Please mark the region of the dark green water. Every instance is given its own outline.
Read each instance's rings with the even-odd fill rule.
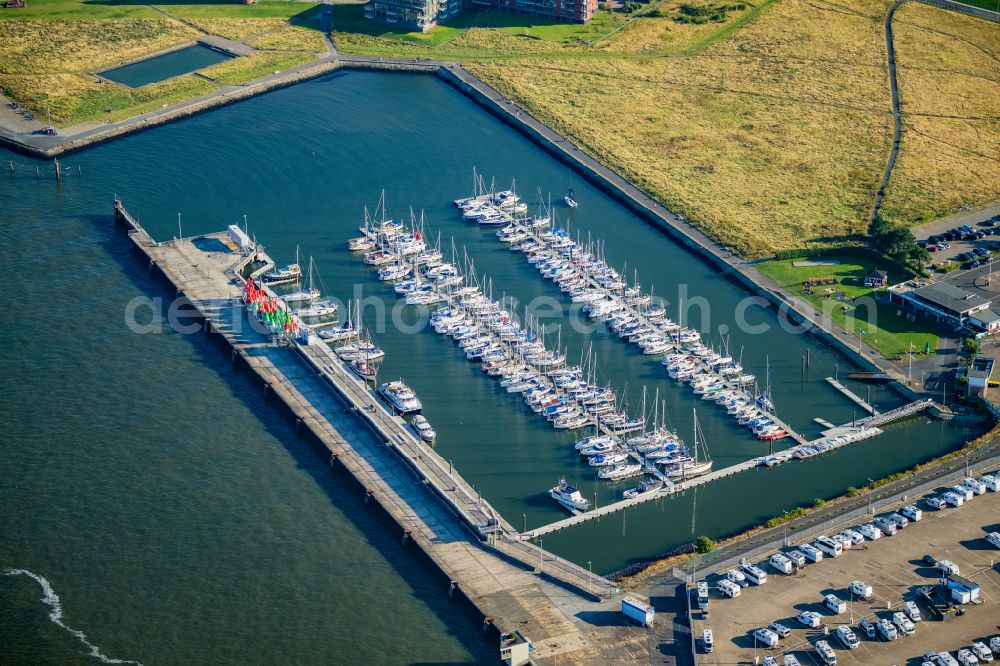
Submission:
[[[251,231],[279,261],[293,261],[296,244],[314,256],[326,291],[346,300],[358,289],[397,307],[397,298],[342,248],[384,186],[393,214],[424,209],[431,228],[465,248],[500,291],[524,303],[541,294],[564,302],[558,290],[486,231],[463,223],[449,202],[469,190],[473,164],[505,185],[516,175],[520,192],[552,191],[555,199],[571,184],[580,203],[572,227],[607,239],[607,257],[674,302],[704,295],[710,307],[705,337],[718,342],[720,324],[732,331],[732,348],[759,377],[769,357],[775,399],[782,417],[810,437],[819,432],[814,416],[840,424],[852,418],[852,405],[822,380],[848,363],[810,337],[784,332],[773,313],[752,306],[745,319],[773,329],[757,336],[738,332],[737,311],[744,294],[698,259],[585,183],[526,140],[432,77],[351,73],[296,86],[66,157],[69,172],[80,166],[84,176],[36,183],[31,168],[0,178],[5,238],[0,248],[11,305],[3,309],[0,462],[0,569],[23,568],[47,578],[62,601],[65,624],[83,631],[106,655],[149,663],[256,662],[389,663],[487,661],[495,652],[481,641],[477,620],[447,601],[441,581],[398,545],[395,532],[368,517],[352,486],[329,474],[321,454],[299,439],[219,349],[199,335],[131,333],[125,323],[125,307],[133,297],[169,297],[112,229],[111,206],[116,193],[157,238],[174,235],[180,211],[185,235],[219,230],[248,214]],[[514,524],[540,525],[562,517],[544,493],[562,476],[577,482],[603,505],[628,486],[599,484],[571,450],[572,434],[557,434],[463,358],[453,343],[426,329],[411,334],[389,326],[374,335],[387,352],[382,377],[402,376],[418,392],[439,435],[438,450]],[[954,447],[969,433],[920,418],[891,427],[885,435],[812,461],[748,473],[545,538],[545,547],[606,572],[703,534],[718,536]],[[557,317],[572,358],[591,343],[606,376],[638,407],[644,385],[667,401],[671,422],[688,438],[695,406],[717,466],[726,466],[767,450],[716,409],[673,384],[660,367],[600,328],[585,336]],[[36,581],[0,576],[0,643],[13,660],[82,661],[80,642],[48,620]],[[871,397],[881,407],[893,405],[894,396],[878,389]],[[403,320],[414,321],[421,311],[400,305]],[[808,347],[812,366],[804,378],[800,362]],[[684,320],[698,324],[695,309]]]
[[[229,59],[231,56],[199,44],[191,46],[100,73],[103,77],[130,87],[136,88],[194,71]]]

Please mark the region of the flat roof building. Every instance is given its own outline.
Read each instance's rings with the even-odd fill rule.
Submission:
[[[962,271],[933,282],[913,280],[888,288],[890,303],[955,328],[965,328],[978,333],[992,334],[1000,332],[1000,303],[996,299],[1000,298],[1000,290],[995,292],[990,275],[980,270]]]
[[[571,23],[588,23],[597,9],[598,0],[367,0],[364,12],[367,19],[401,29],[425,32],[455,16],[467,7],[483,10],[498,10],[541,17]]]

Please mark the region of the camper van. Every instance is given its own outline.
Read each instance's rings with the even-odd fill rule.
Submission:
[[[710,628],[704,630],[702,636],[702,643],[703,649],[705,653],[711,653],[714,647],[712,630]]]
[[[815,547],[824,553],[824,555],[832,557],[839,557],[843,552],[843,545],[836,541],[825,536],[818,536],[814,543]]]
[[[775,553],[769,559],[769,566],[778,572],[787,575],[793,573],[793,566],[791,560],[783,554]]]
[[[1000,491],[1000,479],[996,476],[988,474],[989,475],[985,475],[979,479],[990,491],[996,492]]]
[[[949,506],[957,508],[963,505],[965,500],[964,496],[952,491],[949,491],[944,493],[942,497],[946,504]]]
[[[873,591],[872,586],[860,581],[853,581],[848,585],[848,590],[852,598],[856,600],[867,600],[871,598]]]
[[[970,477],[963,480],[963,485],[970,490],[976,495],[980,495],[986,493],[986,485],[981,481]]]
[[[823,557],[823,552],[809,544],[803,544],[796,549],[802,553],[807,560],[813,563],[822,561]]]
[[[718,581],[717,586],[721,594],[729,598],[735,598],[740,596],[742,590],[741,586],[727,579],[722,579]]]
[[[823,602],[824,606],[834,614],[840,614],[846,612],[847,603],[832,594],[824,595]]]
[[[907,505],[900,510],[900,514],[904,516],[911,521],[916,522],[922,519],[922,511],[914,505]]]
[[[739,569],[750,582],[756,585],[764,585],[767,581],[767,574],[760,568],[748,562],[740,564]]]
[[[894,536],[897,532],[897,524],[891,518],[883,516],[877,516],[873,522],[886,536]]]
[[[1000,549],[1000,532],[990,532],[985,538],[986,541],[995,548]]]
[[[697,602],[700,610],[705,610],[708,608],[709,600],[709,589],[706,581],[697,581]]]
[[[765,628],[757,628],[750,633],[754,641],[767,647],[773,647],[778,644],[779,638],[777,634],[770,630]]]
[[[938,563],[938,567],[942,573],[946,576],[956,575],[960,575],[960,571],[958,566],[950,561],[946,560],[939,560]]]
[[[743,573],[736,569],[728,570],[725,576],[726,579],[742,587],[748,587],[749,583]]]

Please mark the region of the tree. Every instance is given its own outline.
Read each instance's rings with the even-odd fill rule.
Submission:
[[[695,543],[696,552],[702,554],[714,551],[717,546],[716,542],[706,536],[703,535],[698,537]]]
[[[980,345],[979,340],[973,337],[964,339],[962,347],[964,353],[969,356],[974,356],[979,353]]]
[[[822,507],[826,503],[824,499],[820,498],[815,498],[813,501],[813,507],[816,508]]]

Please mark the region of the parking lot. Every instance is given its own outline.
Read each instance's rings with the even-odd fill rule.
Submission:
[[[889,536],[844,551],[842,556],[806,565],[797,572],[784,576],[763,562],[755,562],[769,574],[765,585],[744,587],[739,597],[731,599],[721,595],[716,587],[719,577],[710,577],[711,597],[707,614],[693,610],[693,633],[698,638],[708,626],[714,633],[714,652],[705,655],[699,640],[695,662],[702,664],[761,664],[766,654],[784,663],[783,655],[793,652],[801,664],[820,664],[813,644],[824,638],[834,649],[838,663],[921,665],[926,651],[948,651],[952,653],[1000,633],[1000,564],[1000,551],[985,541],[986,534],[1000,530],[1000,493],[987,491],[959,507],[934,511],[924,501],[914,502],[923,512],[922,519]],[[981,585],[981,604],[964,604],[965,614],[943,621],[930,620],[927,605],[917,602],[924,620],[915,624],[915,633],[889,642],[869,638],[857,625],[863,619],[891,618],[892,611],[902,610],[903,601],[916,599],[919,587],[939,583],[940,571],[927,565],[922,559],[927,555],[959,565],[961,575]],[[776,621],[792,630],[775,648],[755,647],[749,633],[758,627],[764,627]],[[832,633],[841,625],[850,625],[861,642],[855,650],[846,650]],[[851,600],[847,585],[858,579],[873,587],[873,597],[868,601]],[[815,611],[823,617],[821,626],[807,630],[795,618],[802,611]],[[838,615],[831,612],[821,602],[830,593],[846,602],[846,610]]]
[[[931,254],[932,262],[936,264],[948,261],[955,261],[967,265],[984,259],[988,252],[1000,252],[1000,203],[981,210],[948,217],[912,230],[915,238],[927,247]]]

